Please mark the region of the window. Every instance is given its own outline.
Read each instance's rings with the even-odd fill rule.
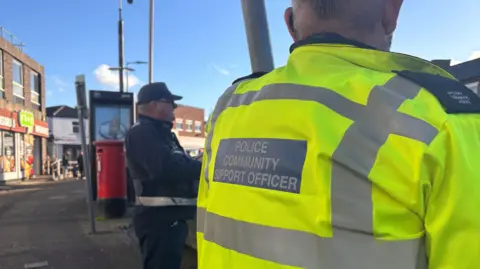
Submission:
[[[0,50],[0,98],[4,99],[3,98],[5,97],[4,80],[3,60],[3,52],[4,51]]]
[[[193,125],[191,120],[187,120],[186,123],[186,131],[188,132],[192,132],[193,130],[193,126],[191,125]]]
[[[479,94],[479,82],[474,82],[470,83],[467,83],[466,86],[467,87],[473,91],[474,93]]]
[[[74,122],[76,121],[72,122],[72,132],[76,134],[80,132],[79,126],[79,122]]]
[[[14,103],[20,104],[24,104],[24,97],[23,76],[23,66],[21,63],[14,59],[12,63],[12,67],[13,87]]]
[[[195,121],[195,132],[197,133],[201,133],[201,122]]]
[[[3,172],[6,173],[11,172],[15,172],[15,147],[14,134],[13,132],[3,131],[3,136],[2,134],[3,142],[3,155],[1,164],[3,168]]]
[[[31,95],[31,102],[36,105],[39,106],[40,104],[40,91],[41,93],[40,86],[40,78],[39,74],[33,71],[31,71],[30,81]]]
[[[176,130],[183,130],[184,128],[183,124],[183,120],[181,119],[176,119]]]

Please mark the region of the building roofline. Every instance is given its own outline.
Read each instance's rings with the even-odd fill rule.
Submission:
[[[204,108],[197,107],[189,105],[179,104],[177,105],[180,107],[192,108],[196,109],[205,110]]]

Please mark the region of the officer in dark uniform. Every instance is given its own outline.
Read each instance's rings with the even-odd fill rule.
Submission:
[[[172,130],[174,117],[175,102],[183,97],[173,95],[164,83],[153,83],[143,86],[139,91],[137,100],[138,112],[137,122],[129,131],[126,136],[125,143],[127,165],[135,186],[136,200],[137,204],[133,221],[135,232],[139,240],[143,258],[143,269],[180,269],[182,254],[188,230],[186,220],[194,218],[198,183],[201,167],[201,162],[193,159],[186,154]]]

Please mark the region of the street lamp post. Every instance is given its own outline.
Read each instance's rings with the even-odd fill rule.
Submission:
[[[124,74],[123,70],[124,64],[124,34],[123,32],[124,24],[122,16],[122,1],[124,0],[119,0],[119,11],[118,32],[118,47],[119,45],[118,51],[119,65],[120,69],[119,74],[119,90],[120,92],[124,92],[124,82],[123,78]]]
[[[150,0],[149,21],[149,67],[148,71],[149,77],[149,83],[153,83],[153,54],[154,34],[154,0]]]
[[[265,1],[263,0],[241,0],[243,14],[247,39],[251,63],[252,72],[269,72],[274,69],[274,64],[270,42],[268,25],[266,12]]]
[[[153,55],[154,35],[154,0],[149,0],[149,50],[148,71],[148,79],[149,83],[153,83]],[[127,3],[132,4],[134,0],[127,0]]]

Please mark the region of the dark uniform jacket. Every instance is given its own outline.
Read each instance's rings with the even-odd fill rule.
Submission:
[[[140,115],[137,122],[128,132],[125,139],[125,145],[127,164],[130,175],[135,184],[135,188],[136,196],[149,197],[165,197],[188,198],[196,198],[198,182],[200,176],[201,162],[193,159],[187,155],[179,143],[174,133],[171,133],[172,123],[153,119],[142,115]],[[148,226],[155,225],[156,221],[167,220],[165,221],[191,219],[195,215],[195,206],[161,206],[155,207],[141,206],[137,206],[134,221],[135,225]]]

